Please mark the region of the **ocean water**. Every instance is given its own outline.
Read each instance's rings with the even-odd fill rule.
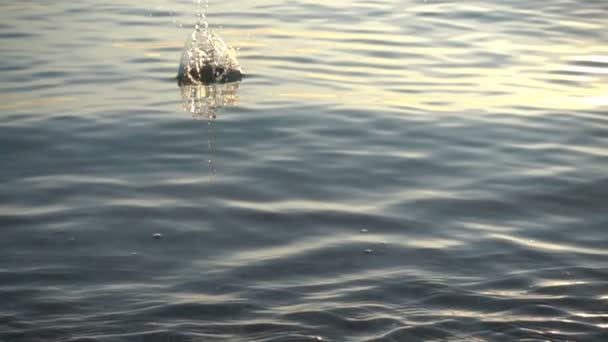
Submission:
[[[606,0],[549,0],[425,1],[421,0],[333,1],[310,0],[210,1],[207,16],[211,28],[239,50],[238,57],[246,77],[240,82],[220,86],[179,88],[175,79],[184,42],[194,27],[196,11],[190,0],[27,1],[3,0],[0,11],[0,342],[346,341],[608,341],[608,9]]]

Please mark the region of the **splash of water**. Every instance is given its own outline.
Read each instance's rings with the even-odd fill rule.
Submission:
[[[197,21],[195,28],[186,41],[182,55],[178,76],[179,85],[204,85],[214,83],[221,83],[237,81],[241,79],[242,75],[241,67],[236,58],[236,50],[228,46],[221,37],[210,29],[205,13],[208,6],[208,0],[194,0],[197,12]]]
[[[236,58],[236,51],[228,46],[221,37],[213,32],[209,27],[205,13],[208,6],[208,1],[194,0],[197,12],[197,21],[194,32],[191,33],[186,41],[182,55],[178,76],[184,110],[188,112],[196,119],[207,120],[207,159],[210,181],[214,178],[216,172],[213,160],[214,143],[213,145],[214,127],[213,122],[216,118],[218,109],[225,106],[238,104],[237,90],[240,83],[232,81],[240,80],[242,75],[241,68]]]

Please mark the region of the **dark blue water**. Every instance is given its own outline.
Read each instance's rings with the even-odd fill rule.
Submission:
[[[208,88],[179,89],[175,80],[183,42],[192,30],[196,11],[189,1],[3,1],[0,9],[0,342],[247,341],[608,341],[608,1],[391,1],[211,1],[207,18],[229,44],[240,47],[239,59],[247,76],[241,83]]]

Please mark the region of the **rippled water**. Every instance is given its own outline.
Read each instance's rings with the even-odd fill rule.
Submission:
[[[607,341],[608,335],[608,4],[605,0],[499,1],[211,1],[207,19],[227,42],[240,48],[239,60],[247,76],[241,83],[221,87],[180,89],[175,79],[183,43],[193,28],[195,12],[190,1],[4,1],[0,5],[0,230],[0,342],[79,341]],[[216,120],[196,120],[198,109],[213,111]]]

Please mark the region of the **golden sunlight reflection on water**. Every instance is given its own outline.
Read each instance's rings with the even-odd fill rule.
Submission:
[[[535,37],[520,36],[520,40],[512,40],[497,27],[482,27],[490,31],[480,30],[466,23],[461,25],[468,30],[453,39],[468,44],[468,50],[438,41],[431,36],[403,34],[398,27],[382,22],[378,22],[355,31],[328,26],[310,27],[289,23],[282,27],[232,28],[219,30],[220,35],[232,45],[242,49],[239,56],[248,72],[254,74],[280,74],[284,72],[296,73],[301,82],[270,84],[258,90],[258,96],[270,99],[275,97],[287,99],[328,101],[368,107],[385,106],[397,108],[412,107],[437,112],[486,111],[507,110],[513,106],[561,110],[587,110],[608,106],[608,48],[590,34],[587,39],[563,43],[539,40]],[[166,49],[181,47],[181,39],[166,32],[163,26],[145,34],[168,38],[165,42],[142,42],[116,41],[111,45],[117,49],[137,49],[142,56],[153,54],[169,61],[176,55]],[[488,65],[471,62],[479,53],[506,57],[510,62],[492,62]],[[557,23],[566,27],[594,30],[601,29],[602,23],[571,21]],[[442,13],[447,5],[431,4],[418,8],[433,13]],[[277,58],[298,66],[296,70],[286,69],[276,70]],[[487,7],[467,6],[468,10],[478,13],[487,13]],[[311,58],[305,62],[290,61],[295,57]],[[518,115],[538,115],[529,111],[517,111]],[[596,65],[579,65],[576,61],[590,62]],[[408,58],[395,58],[394,54],[400,54]]]
[[[605,77],[608,72],[608,67],[580,67],[569,64],[570,56],[575,52],[578,59],[605,63],[608,57],[597,55],[597,51],[607,51],[605,46],[582,42],[573,47],[556,44],[542,46],[543,55],[565,56],[557,59],[522,52],[536,47],[531,43],[510,42],[505,40],[480,39],[475,43],[477,50],[508,55],[521,62],[494,67],[476,67],[456,62],[453,69],[441,65],[427,66],[422,62],[408,65],[402,61],[388,58],[368,58],[361,65],[327,65],[323,63],[303,65],[303,76],[312,82],[286,85],[280,91],[273,91],[267,95],[298,99],[337,99],[341,102],[366,106],[387,105],[397,107],[413,107],[442,112],[449,112],[480,109],[484,110],[505,109],[513,106],[538,107],[560,110],[585,110],[607,105],[608,84]],[[343,51],[354,51],[376,49],[366,41],[379,38],[377,34],[290,30],[286,28],[278,30],[239,31],[233,30],[225,32],[226,36],[236,37],[248,35],[256,42],[250,46],[269,47],[275,56],[295,56],[305,52],[313,56],[327,49],[337,41]],[[405,48],[395,47],[410,55],[434,57],[446,60],[459,60],[457,49],[448,47],[414,46],[422,38],[397,36],[389,33],[381,39],[409,45]],[[365,79],[359,79],[353,76],[362,73],[373,73],[380,81],[383,77],[398,78],[410,84],[421,84],[417,91],[408,93],[409,88],[405,87],[391,91]],[[317,81],[323,83],[348,84],[348,88],[333,87],[331,91],[309,85]],[[294,39],[281,40],[281,45],[273,44],[268,35],[288,36]],[[265,67],[256,65],[260,61],[249,61],[249,68],[254,72]],[[456,95],[437,102],[442,93],[451,91]],[[242,60],[246,60],[250,55],[246,48]],[[478,35],[473,34],[467,39],[479,39]],[[425,88],[424,84],[433,84]]]

